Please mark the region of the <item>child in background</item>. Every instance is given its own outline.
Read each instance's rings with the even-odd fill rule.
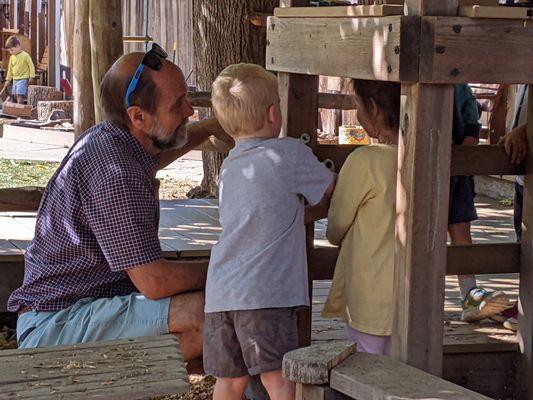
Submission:
[[[222,231],[219,241],[212,252],[207,276],[204,335],[204,367],[206,372],[217,377],[213,400],[241,399],[250,375],[259,375],[271,399],[294,399],[294,385],[281,376],[282,355],[298,347],[297,307],[309,305],[304,214],[304,200],[313,205],[319,203],[333,188],[334,175],[318,160],[301,140],[290,138],[278,138],[282,123],[277,78],[259,66],[251,63],[228,66],[213,83],[212,94],[213,109],[221,125],[234,139],[236,144],[222,164],[220,176],[219,208]]]
[[[343,317],[348,324],[347,333],[348,339],[356,343],[358,351],[390,355],[393,314],[393,291],[396,208],[397,145],[398,141],[400,101],[400,84],[391,82],[353,80],[358,120],[369,136],[378,140],[380,144],[365,146],[354,151],[346,160],[340,172],[328,214],[327,238],[333,245],[340,245],[340,251],[335,270],[332,286],[322,314],[325,317]]]
[[[35,77],[35,70],[33,62],[29,54],[22,50],[20,40],[15,37],[10,37],[7,41],[5,46],[11,55],[9,61],[8,69],[4,88],[1,93],[3,93],[7,86],[11,86],[11,92],[14,97],[14,101],[18,103],[23,103],[26,99],[28,91],[28,87],[29,81]]]

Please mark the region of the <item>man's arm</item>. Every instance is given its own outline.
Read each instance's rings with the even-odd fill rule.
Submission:
[[[234,141],[222,128],[216,119],[211,118],[187,125],[188,137],[188,141],[186,145],[178,149],[172,149],[166,150],[161,153],[157,169],[162,169],[190,151],[197,148],[204,150],[223,152],[228,151],[234,146]]]
[[[187,292],[205,289],[208,261],[198,261],[176,262],[163,259],[160,259],[153,262],[126,270],[132,282],[145,297],[154,300],[156,300]]]
[[[521,163],[527,154],[528,141],[527,138],[526,124],[523,124],[512,130],[502,137],[500,139],[498,143],[500,145],[504,145],[506,153],[510,158],[512,164],[517,164]]]

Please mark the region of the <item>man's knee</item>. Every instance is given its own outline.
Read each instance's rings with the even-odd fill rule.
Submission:
[[[204,291],[199,291],[176,295],[171,298],[169,314],[169,331],[172,333],[180,333],[195,330],[203,331],[204,315]]]

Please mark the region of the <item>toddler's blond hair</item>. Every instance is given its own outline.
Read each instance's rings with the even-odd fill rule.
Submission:
[[[212,86],[212,104],[215,115],[226,132],[233,136],[237,136],[257,131],[263,127],[268,107],[279,102],[278,85],[276,76],[258,65],[241,63],[228,66],[218,76]]]

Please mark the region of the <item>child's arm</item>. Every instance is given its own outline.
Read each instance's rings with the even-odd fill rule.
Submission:
[[[369,164],[366,159],[369,155],[365,153],[356,151],[349,156],[345,162],[340,172],[334,192],[332,197],[328,215],[328,222],[326,234],[328,240],[335,245],[340,245],[346,234],[353,224],[359,209],[371,197],[370,173],[367,169]]]
[[[31,80],[35,78],[36,77],[35,68],[32,60],[30,56],[28,54],[27,60],[29,71],[29,80]]]
[[[13,77],[12,64],[12,57],[14,56],[11,56],[8,62],[8,69],[5,81],[6,83],[6,85],[11,82]]]
[[[332,195],[336,184],[336,180],[334,180],[328,188],[325,193],[322,199],[319,203],[314,206],[309,206],[309,205],[305,207],[305,223],[307,224],[327,217]]]

